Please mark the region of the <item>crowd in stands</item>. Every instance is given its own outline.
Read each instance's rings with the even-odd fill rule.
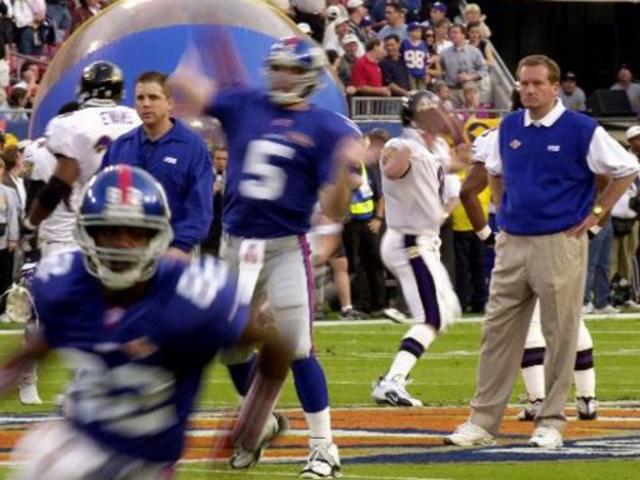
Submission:
[[[414,0],[291,0],[272,2],[284,9],[304,32],[324,47],[328,62],[349,96],[400,97],[417,88],[431,89],[439,98],[444,109],[458,116],[461,122],[494,117],[490,73],[497,63],[490,44],[491,30],[479,6],[471,2],[461,12],[457,2]],[[39,58],[53,55],[62,42],[84,22],[112,2],[95,0],[0,0],[0,121],[27,121],[29,108],[35,98],[44,67]],[[379,245],[384,226],[378,161],[380,150],[390,135],[386,130],[376,129],[367,133],[368,154],[363,164],[367,184],[354,192],[351,215],[344,228],[344,246],[329,263],[337,292],[335,308],[348,318],[376,316],[392,305],[403,310],[401,295],[393,295],[393,280],[385,271],[379,256]],[[589,282],[585,299],[585,311],[613,309],[612,304],[634,306],[638,299],[633,292],[633,260],[638,246],[639,185],[623,198],[627,203],[614,210],[598,245],[600,249],[591,253]],[[475,236],[455,193],[451,195],[450,218],[442,227],[442,256],[464,309],[482,313],[487,298],[488,268],[492,254]],[[20,182],[26,168],[21,144],[4,147],[0,152],[0,167],[5,185],[0,190],[0,292],[12,280],[7,256],[16,248],[18,233],[12,219],[20,219],[26,208],[27,196]],[[586,96],[573,72],[564,72],[561,83],[560,98],[569,109],[587,111]],[[451,145],[457,159],[449,167],[449,180],[459,187],[472,161],[468,137],[466,142]],[[618,69],[615,85],[610,88],[626,91],[633,109],[640,114],[640,84],[635,83],[631,67],[624,65]],[[227,152],[216,145],[215,190],[219,207],[224,187],[223,160]],[[205,250],[217,254],[221,229],[219,208]],[[626,135],[632,150],[640,159],[640,127],[633,127]],[[482,201],[488,209],[489,195],[486,191]],[[318,310],[323,312],[327,307],[319,301]],[[8,189],[16,192],[17,201]]]

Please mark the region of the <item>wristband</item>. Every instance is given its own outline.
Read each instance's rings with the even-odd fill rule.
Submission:
[[[475,232],[478,237],[483,241],[485,240],[491,235],[492,231],[489,225],[485,225],[481,230]]]

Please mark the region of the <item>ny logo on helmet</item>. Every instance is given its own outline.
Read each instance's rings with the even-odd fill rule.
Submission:
[[[105,213],[110,216],[135,215],[144,216],[143,201],[143,193],[139,190],[131,186],[123,188],[117,187],[108,187],[106,191],[106,196],[107,204]]]

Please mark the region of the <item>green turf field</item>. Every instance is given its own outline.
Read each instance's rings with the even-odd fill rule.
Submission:
[[[359,454],[345,457],[344,478],[382,480],[418,480],[439,478],[508,480],[515,479],[625,479],[640,478],[640,441],[634,446],[638,451],[615,461],[603,459],[589,460],[588,456],[573,460],[519,462],[497,461],[433,460],[420,454],[432,447],[408,448],[408,453],[418,455],[414,463],[409,456],[392,457],[388,463],[378,463],[381,450],[372,451],[369,456]],[[355,325],[321,325],[315,332],[316,349],[327,373],[332,406],[337,409],[341,407],[357,412],[359,408],[371,407],[370,394],[372,382],[385,371],[406,328],[395,324],[363,321]],[[480,323],[461,323],[437,340],[414,370],[410,391],[428,406],[466,406],[474,389],[475,369],[480,338]],[[632,401],[640,399],[640,319],[625,320],[592,320],[588,322],[595,342],[598,399],[602,401]],[[300,463],[282,463],[262,465],[249,472],[231,472],[221,465],[200,462],[181,465],[178,479],[296,478]],[[54,358],[40,368],[40,393],[46,403],[43,407],[21,407],[13,396],[0,401],[0,412],[4,414],[52,411],[52,401],[68,374]],[[215,366],[210,372],[200,400],[200,410],[235,406],[235,397],[223,367]],[[19,341],[19,335],[0,335],[0,356],[6,355]],[[280,401],[283,408],[297,408],[297,402],[293,388],[289,382]],[[376,410],[375,414],[392,420],[397,409]],[[520,381],[513,392],[512,403],[520,402],[523,390]],[[629,429],[620,419],[620,434],[628,434]],[[366,429],[368,425],[363,421],[359,428]],[[6,471],[0,468],[0,480]],[[389,451],[399,453],[388,444]],[[525,436],[515,442],[526,442]]]

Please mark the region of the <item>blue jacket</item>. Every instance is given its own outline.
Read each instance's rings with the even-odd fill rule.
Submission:
[[[165,189],[172,216],[171,222],[174,233],[174,239],[171,245],[188,252],[202,240],[206,238],[213,216],[212,208],[213,200],[213,178],[211,158],[204,141],[181,121],[173,118],[174,127],[160,139],[152,142],[146,136],[141,126],[121,136],[111,144],[103,159],[102,168],[117,164],[128,164],[142,168],[152,174]]]

